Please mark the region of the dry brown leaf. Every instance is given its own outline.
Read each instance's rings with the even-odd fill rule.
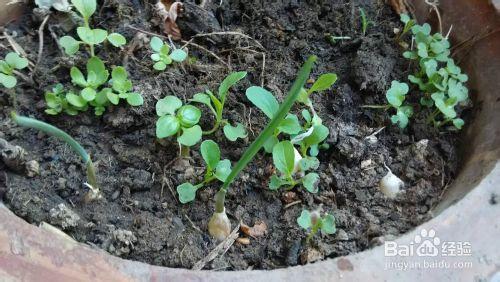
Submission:
[[[262,236],[266,235],[268,230],[267,225],[264,221],[258,220],[256,222],[253,227],[251,227],[243,223],[241,223],[240,230],[245,234],[255,239]]]
[[[157,8],[164,21],[164,32],[172,37],[172,39],[177,40],[181,39],[181,31],[176,22],[177,18],[184,12],[184,8],[182,2],[175,2],[172,0],[160,0],[157,4]]]

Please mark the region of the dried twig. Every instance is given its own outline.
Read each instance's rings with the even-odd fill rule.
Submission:
[[[302,202],[301,200],[297,200],[297,201],[292,202],[284,206],[284,209],[290,208],[291,207]]]
[[[50,34],[52,38],[55,42],[62,56],[65,56],[65,52],[62,47],[61,47],[59,43],[59,39],[54,30],[53,31],[53,26],[49,24],[48,28],[50,32]]]
[[[47,22],[50,17],[50,14],[46,16],[42,22],[38,30],[39,40],[39,44],[37,60],[34,68],[32,73],[32,77],[37,68],[42,58],[43,51],[44,45],[44,29]]]
[[[190,45],[206,52],[212,56],[227,67],[229,69],[231,69],[230,65],[223,60],[213,52],[209,50],[202,46],[192,42],[191,40],[189,41],[181,40],[182,43],[186,43],[180,48],[183,48],[189,45]]]
[[[439,2],[438,0],[425,0],[425,3],[430,6],[435,12],[437,16],[439,25],[439,33],[441,33],[441,35],[443,31],[442,22],[441,16],[438,8]]]
[[[213,32],[209,33],[199,34],[194,35],[192,39],[191,40],[194,38],[211,36],[214,35],[227,35],[238,36],[252,40],[257,46],[263,50],[267,50],[261,45],[261,43],[252,37],[248,35],[244,34],[240,32],[232,31],[224,31],[222,32]]]
[[[239,223],[236,227],[227,238],[214,248],[207,256],[195,263],[193,267],[192,266],[192,270],[200,270],[204,268],[206,264],[213,260],[218,256],[224,255],[227,251],[233,244],[235,240],[239,237],[238,233],[240,228],[240,224]]]

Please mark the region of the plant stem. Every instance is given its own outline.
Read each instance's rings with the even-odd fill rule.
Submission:
[[[286,116],[295,102],[302,88],[310,74],[313,65],[317,58],[316,56],[310,56],[300,70],[297,78],[291,88],[287,96],[274,117],[257,138],[245,152],[237,163],[216,195],[216,212],[221,214],[224,210],[224,204],[225,196],[229,187],[232,182],[238,175],[248,164],[258,152]]]
[[[378,109],[382,109],[386,110],[390,108],[392,106],[388,105],[363,105],[359,107],[363,108],[367,108]]]
[[[94,166],[91,160],[90,156],[85,150],[78,142],[65,132],[60,129],[56,127],[41,121],[31,118],[22,116],[18,116],[15,112],[11,112],[11,116],[12,120],[18,124],[19,126],[37,129],[49,135],[56,137],[60,139],[69,145],[82,159],[86,165],[86,169],[87,177],[89,184],[95,189],[99,189],[98,187],[96,175]]]
[[[189,158],[190,156],[190,147],[185,146],[181,144],[179,144],[180,148],[180,156],[183,158]]]

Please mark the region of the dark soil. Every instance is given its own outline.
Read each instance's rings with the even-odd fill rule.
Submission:
[[[290,0],[270,1],[224,0],[219,7],[219,1],[207,1],[204,11],[195,11],[196,3],[186,4],[186,16],[178,21],[186,41],[196,33],[219,31],[239,31],[262,43],[263,51],[254,40],[235,35],[219,35],[197,38],[193,42],[214,52],[234,70],[247,70],[250,75],[231,91],[224,116],[231,121],[244,123],[251,133],[245,142],[229,142],[220,131],[209,137],[220,144],[223,157],[235,163],[249,144],[260,132],[267,120],[245,97],[245,89],[252,85],[263,85],[281,100],[295,78],[298,69],[308,55],[314,54],[320,57],[311,77],[316,78],[324,72],[336,72],[340,79],[331,90],[313,96],[315,107],[331,133],[327,141],[331,148],[320,152],[320,191],[315,196],[298,187],[291,191],[270,192],[266,187],[272,172],[272,157],[260,153],[229,190],[226,207],[234,227],[240,220],[251,226],[257,221],[264,221],[269,229],[267,235],[250,239],[250,245],[234,244],[227,253],[207,265],[206,269],[271,269],[304,263],[307,253],[310,260],[346,255],[367,249],[406,232],[429,218],[429,211],[439,200],[441,194],[457,169],[457,134],[449,131],[439,132],[414,120],[404,132],[390,123],[388,112],[359,107],[368,104],[383,104],[391,79],[404,79],[411,70],[394,38],[394,28],[399,27],[398,16],[383,1],[313,0]],[[199,190],[195,202],[183,205],[178,202],[174,187],[185,181],[202,178],[203,165],[198,146],[193,147],[189,168],[174,161],[178,152],[177,144],[171,139],[159,141],[155,138],[155,102],[166,95],[175,95],[185,101],[206,88],[214,90],[229,71],[222,63],[203,50],[190,45],[190,54],[197,60],[168,68],[164,73],[153,72],[149,47],[141,47],[124,61],[125,54],[110,46],[98,46],[98,55],[105,60],[108,67],[126,62],[135,87],[145,98],[145,106],[134,108],[123,104],[108,109],[103,117],[96,117],[91,110],[76,117],[64,115],[53,117],[44,114],[43,92],[58,82],[70,85],[69,68],[73,63],[84,67],[85,51],[70,59],[62,56],[50,34],[46,30],[44,55],[35,75],[35,87],[21,81],[17,91],[18,112],[44,120],[67,131],[88,149],[97,165],[104,198],[89,204],[82,203],[86,179],[82,162],[69,148],[58,140],[40,133],[15,126],[7,119],[13,103],[5,90],[0,96],[1,114],[0,137],[26,150],[25,158],[39,162],[39,175],[29,179],[22,170],[13,171],[0,162],[0,191],[10,209],[30,223],[47,222],[60,228],[77,240],[125,258],[163,266],[190,268],[218,244],[208,236],[207,223],[214,208],[213,198],[220,182]],[[162,33],[151,2],[110,0],[93,18],[94,26],[121,32],[131,41],[137,31],[127,25],[156,33]],[[329,236],[317,235],[308,247],[304,242],[306,233],[295,222],[302,209],[316,209],[319,205],[337,219],[337,234]],[[17,32],[15,39],[26,51],[31,61],[36,61],[40,20],[28,14],[20,25],[7,27]],[[387,199],[378,189],[378,183],[385,174],[384,162],[405,182],[405,190],[394,200]],[[361,32],[358,7],[363,7],[374,24],[370,25],[365,36]],[[333,45],[325,40],[325,33],[353,37]],[[48,25],[59,36],[66,34],[53,16]],[[213,121],[208,112],[203,112],[202,127],[209,128]],[[385,126],[375,139],[366,137]],[[288,208],[287,203],[301,200]]]

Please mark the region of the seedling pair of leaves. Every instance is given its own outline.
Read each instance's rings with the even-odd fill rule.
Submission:
[[[107,40],[111,44],[116,47],[120,47],[126,44],[126,40],[125,37],[118,33],[112,33],[108,34],[108,31],[101,29],[92,29],[89,24],[90,17],[96,12],[96,0],[71,0],[71,2],[83,18],[84,26],[77,27],[77,34],[80,40],[77,40],[71,36],[62,36],[59,41],[60,44],[68,55],[73,55],[80,50],[80,44],[87,44],[90,48],[90,52],[91,56],[94,56],[94,46],[102,43]]]
[[[307,210],[303,210],[297,220],[298,225],[304,229],[309,231],[309,233],[306,240],[309,241],[320,229],[322,233],[330,235],[336,233],[336,225],[334,216],[327,213],[321,218],[318,211],[310,212]]]
[[[158,101],[156,105],[156,114],[160,117],[156,123],[156,136],[159,138],[164,138],[177,135],[177,142],[181,145],[188,147],[191,147],[200,141],[202,137],[202,130],[198,123],[201,116],[201,110],[192,105],[184,105],[180,99],[174,96],[166,96],[166,97]]]
[[[413,107],[410,105],[402,105],[405,100],[406,96],[409,91],[409,87],[406,83],[402,83],[398,81],[392,81],[391,88],[387,91],[386,96],[389,105],[396,109],[396,114],[391,116],[391,122],[398,125],[402,129],[406,128],[409,122],[409,118],[413,115]]]
[[[416,21],[412,19],[406,13],[405,15],[404,13],[400,15],[400,19],[404,24],[403,30],[400,33],[398,37],[398,39],[399,39],[410,31],[412,27],[416,24]]]
[[[279,177],[275,173],[271,178],[269,185],[270,190],[276,190],[283,186],[286,186],[291,189],[298,184],[302,184],[306,190],[312,193],[318,193],[319,174],[313,172],[309,173],[304,176],[304,173],[312,169],[317,169],[319,166],[319,162],[317,158],[311,157],[302,158],[296,151],[293,145],[290,141],[281,141],[274,146],[272,153],[274,165],[280,173]]]
[[[166,67],[174,62],[182,62],[187,59],[187,54],[184,50],[180,49],[175,49],[170,54],[170,45],[166,44],[157,36],[152,37],[150,42],[150,46],[155,53],[151,54],[151,59],[155,62],[153,66],[154,70],[162,71],[166,69]]]
[[[17,80],[14,74],[14,70],[20,70],[26,68],[28,65],[28,59],[20,57],[17,53],[11,52],[6,55],[4,60],[0,60],[0,83],[5,87],[9,89],[14,88],[17,84]]]
[[[221,160],[221,155],[219,147],[216,142],[210,140],[206,140],[202,142],[200,148],[201,154],[206,164],[206,169],[203,180],[200,184],[193,185],[190,183],[184,183],[176,187],[177,193],[178,193],[180,202],[184,204],[193,201],[195,198],[197,190],[210,183],[217,179],[223,183],[231,172],[231,163],[228,159]]]
[[[140,93],[132,92],[132,82],[128,79],[126,70],[122,67],[117,67],[113,68],[110,81],[111,88],[106,87],[100,90],[98,89],[107,82],[109,77],[109,73],[104,64],[98,57],[91,57],[87,63],[87,77],[76,67],[72,67],[70,73],[73,85],[83,88],[77,96],[72,90],[65,94],[61,86],[55,86],[52,92],[47,92],[45,96],[48,108],[45,112],[52,115],[60,114],[63,111],[71,115],[75,115],[80,111],[85,111],[89,105],[94,107],[96,115],[102,115],[108,105],[111,104],[117,105],[121,99],[125,99],[127,103],[133,106],[139,106],[143,104],[143,99]]]
[[[247,133],[245,127],[241,123],[237,123],[236,126],[232,126],[227,120],[223,119],[223,112],[227,96],[231,87],[235,85],[241,80],[246,77],[247,73],[243,71],[241,72],[235,72],[230,74],[223,80],[218,89],[218,96],[214,95],[210,90],[207,90],[203,93],[196,93],[190,101],[206,105],[215,117],[215,123],[212,129],[202,133],[205,134],[210,134],[214,132],[222,125],[224,125],[223,131],[227,139],[231,141],[235,141],[239,138],[247,138]]]

